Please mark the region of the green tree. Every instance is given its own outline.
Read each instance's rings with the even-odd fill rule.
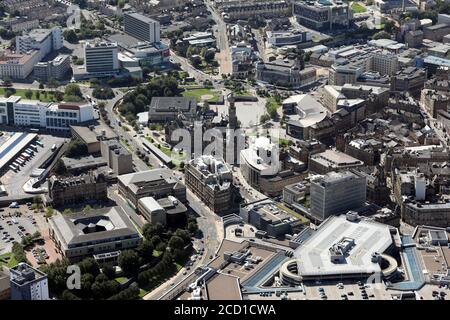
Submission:
[[[66,41],[73,44],[77,43],[79,41],[78,37],[76,33],[73,29],[69,29],[69,30],[64,31],[63,35]]]
[[[114,279],[116,276],[116,271],[114,266],[110,264],[105,264],[102,269],[102,273],[108,277],[108,279]]]
[[[24,94],[27,99],[31,99],[33,95],[33,92],[29,89],[27,89]]]
[[[67,169],[62,159],[58,159],[58,160],[55,165],[54,170],[54,172],[58,175],[63,175],[67,173]]]
[[[81,300],[81,298],[80,298],[74,294],[71,290],[64,290],[61,297],[61,300]]]
[[[87,273],[92,274],[95,278],[100,272],[100,270],[98,264],[93,257],[89,257],[84,259],[77,265],[79,266],[82,273]]]
[[[144,240],[137,249],[137,251],[142,259],[147,262],[151,261],[153,257],[154,246],[153,245],[149,240],[145,239]]]
[[[81,98],[83,98],[83,95],[81,91],[80,86],[74,83],[69,83],[65,88],[64,94],[67,96],[75,96]]]
[[[80,157],[85,155],[88,154],[88,150],[86,144],[85,144],[80,140],[76,138],[72,139],[70,143],[66,152],[66,156],[69,157]]]
[[[126,275],[132,275],[136,274],[139,269],[139,257],[137,253],[133,250],[122,250],[120,254],[118,259],[118,263],[120,267]]]
[[[171,249],[183,249],[184,247],[184,242],[182,238],[178,236],[175,235],[170,238],[168,245]]]
[[[58,88],[60,84],[56,79],[52,78],[50,78],[48,82],[48,87],[52,89],[54,89]]]

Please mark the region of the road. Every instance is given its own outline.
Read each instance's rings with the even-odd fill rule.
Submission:
[[[144,298],[144,300],[158,300],[175,288],[177,284],[181,282],[190,276],[193,270],[200,266],[208,263],[215,255],[224,236],[223,227],[221,222],[221,218],[204,205],[199,199],[188,190],[187,191],[187,199],[191,208],[198,216],[197,221],[199,228],[203,233],[203,237],[201,241],[196,240],[194,246],[197,249],[203,248],[204,252],[200,259],[196,259],[194,263],[190,268],[189,273],[186,268],[182,268],[177,274],[159,287],[148,294]]]
[[[227,25],[222,19],[220,15],[213,6],[213,2],[208,0],[204,2],[206,6],[211,13],[212,18],[216,24],[215,28],[216,44],[220,52],[216,56],[220,66],[219,70],[219,74],[229,74],[232,72],[231,57],[229,44],[227,32]]]
[[[113,108],[123,97],[126,94],[119,90],[114,90],[115,98],[111,99],[106,102],[105,109],[111,122],[112,127],[114,131],[120,138],[122,144],[132,153],[134,165],[137,171],[144,171],[150,169],[148,165],[141,159],[135,153],[137,149],[143,151],[143,146],[140,138],[138,133],[132,127],[127,125],[130,131],[126,131],[124,126],[119,125],[119,121],[121,121],[118,114],[114,112]],[[158,169],[160,161],[153,155],[149,154],[149,161],[151,166]],[[83,94],[88,94],[89,90],[85,88],[83,90]]]

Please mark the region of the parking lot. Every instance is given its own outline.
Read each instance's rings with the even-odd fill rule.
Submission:
[[[43,143],[43,147],[39,146],[38,145],[37,150],[31,158],[25,162],[23,166],[20,166],[18,171],[16,173],[12,170],[7,171],[1,178],[1,183],[6,187],[7,195],[11,197],[24,195],[25,193],[23,187],[30,178],[32,171],[40,166],[52,153],[51,149],[54,144],[59,145],[64,142],[64,138],[51,136],[52,135],[45,135],[39,134],[38,139]],[[2,142],[6,141],[4,138]]]
[[[26,215],[22,213],[22,209],[2,208],[0,212],[0,254],[8,252],[11,250],[13,242],[21,242],[23,236],[31,235],[37,231],[38,231],[36,220],[32,216],[31,214]]]

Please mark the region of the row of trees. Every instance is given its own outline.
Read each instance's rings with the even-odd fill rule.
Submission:
[[[176,96],[180,94],[181,90],[178,86],[178,82],[175,78],[168,76],[162,76],[157,78],[153,78],[147,85],[138,85],[136,89],[126,95],[123,100],[120,106],[119,104],[118,110],[127,120],[129,123],[136,119],[136,115],[141,112],[147,111],[152,97],[164,96],[167,97]]]
[[[109,299],[116,299],[119,293],[123,299],[136,299],[139,294],[139,290],[133,289],[134,290],[123,289],[121,285],[115,280],[116,274],[115,268],[110,265],[103,266],[101,271],[97,262],[92,258],[86,258],[77,264],[81,272],[81,288],[78,290],[67,291],[67,268],[71,263],[67,260],[58,260],[51,264],[42,266],[42,271],[47,273],[50,292],[60,299],[67,300],[87,300],[92,299],[96,300]]]
[[[78,43],[79,40],[91,39],[98,38],[110,33],[109,29],[106,29],[104,21],[100,20],[95,22],[91,20],[86,20],[82,14],[81,17],[81,22],[80,29],[68,29],[63,32],[63,35],[66,41],[70,43]]]
[[[92,93],[93,97],[98,99],[105,100],[111,99],[115,97],[115,95],[112,89],[108,87],[101,87],[99,86],[95,88]]]

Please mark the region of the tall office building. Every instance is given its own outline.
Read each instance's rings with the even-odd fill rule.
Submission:
[[[86,43],[85,48],[85,60],[86,72],[98,76],[107,76],[117,72],[119,68],[118,53],[118,48],[117,43],[99,42],[95,42],[93,43]]]
[[[138,13],[126,13],[123,18],[124,24],[124,32],[140,40],[145,41],[152,43],[156,42],[160,42],[160,23],[155,20]]]
[[[331,172],[312,181],[310,186],[311,204],[311,215],[321,221],[325,220],[328,216],[344,213],[349,210],[356,209],[364,205],[366,198],[366,178],[351,171],[345,171],[341,172]]]
[[[48,281],[46,274],[32,267],[25,263],[19,263],[17,266],[10,269],[10,276],[11,298],[13,300],[49,300]]]

